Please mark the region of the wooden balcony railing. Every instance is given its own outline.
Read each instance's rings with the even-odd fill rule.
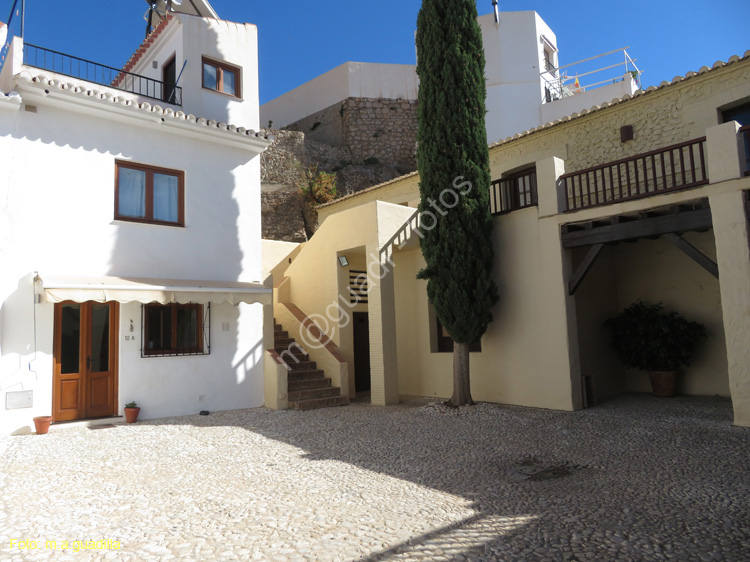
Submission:
[[[516,210],[538,205],[536,174],[536,169],[521,172],[492,182],[490,189],[490,199],[491,215],[497,215],[507,213]]]
[[[566,212],[615,203],[703,185],[709,182],[706,161],[705,137],[682,143],[561,176],[561,187],[566,204]]]
[[[740,131],[743,137],[744,143],[744,156],[745,160],[744,165],[745,175],[750,177],[750,125],[746,125],[741,127]]]

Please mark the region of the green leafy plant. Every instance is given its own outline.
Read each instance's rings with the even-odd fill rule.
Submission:
[[[136,408],[138,407],[136,402],[135,401],[131,401],[125,405],[125,408]]]
[[[337,196],[336,173],[329,173],[319,170],[317,164],[312,164],[304,174],[303,182],[300,188],[301,194],[305,197],[314,205],[324,204],[334,200]]]
[[[653,305],[646,305],[639,299],[614,317],[607,320],[604,325],[611,330],[610,345],[625,365],[644,371],[677,371],[680,367],[689,365],[691,357],[701,340],[707,337],[705,326],[697,322],[687,320],[677,312],[665,310],[661,302]]]

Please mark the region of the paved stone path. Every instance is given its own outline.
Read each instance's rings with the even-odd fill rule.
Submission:
[[[169,419],[96,430],[72,429],[45,435],[0,438],[0,560],[140,561],[441,561],[729,561],[750,561],[750,429],[732,427],[730,401],[708,398],[658,399],[643,396],[622,398],[600,407],[573,414],[485,404],[455,412],[419,398],[388,409],[357,403],[347,407],[305,412],[250,410]],[[74,541],[119,541],[121,550],[75,550]],[[36,540],[37,549],[21,550],[9,540]],[[57,550],[48,549],[45,541],[57,541]]]

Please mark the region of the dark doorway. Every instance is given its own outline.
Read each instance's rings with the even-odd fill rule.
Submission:
[[[371,387],[370,376],[370,357],[369,334],[369,315],[365,312],[357,312],[353,313],[353,328],[355,375],[355,388],[356,392],[361,392],[370,391]]]
[[[163,66],[163,84],[164,82],[163,91],[163,101],[168,103],[175,104],[176,91],[175,87],[177,78],[176,71],[176,58],[172,57],[170,61]]]

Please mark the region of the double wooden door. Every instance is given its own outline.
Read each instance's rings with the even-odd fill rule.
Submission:
[[[112,416],[116,415],[117,369],[117,332],[119,307],[117,303],[106,303],[88,302],[82,303],[64,302],[55,305],[54,364],[53,391],[53,417],[56,422],[90,418]]]

